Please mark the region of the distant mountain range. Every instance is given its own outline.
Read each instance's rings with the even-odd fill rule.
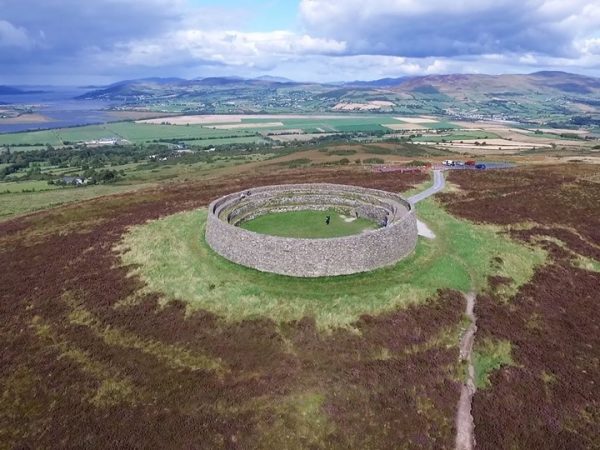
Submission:
[[[402,91],[413,91],[428,88],[450,95],[460,95],[466,92],[477,92],[491,94],[526,94],[546,92],[551,91],[572,94],[591,94],[600,92],[600,79],[563,72],[537,72],[529,75],[439,75],[413,78],[404,80],[397,88]]]
[[[217,77],[199,78],[191,80],[170,77],[168,78],[156,78],[158,77],[130,80],[126,80],[114,83],[105,87],[93,90],[78,97],[81,99],[125,99],[128,97],[161,95],[167,92],[175,92],[182,93],[195,88],[210,87],[268,87],[273,86],[302,84],[283,78],[266,76],[250,79],[232,76],[230,77]]]
[[[472,93],[480,93],[506,95],[515,95],[538,93],[594,94],[600,92],[600,79],[571,73],[546,71],[533,73],[528,75],[497,75],[463,74],[436,75],[395,78],[386,78],[370,81],[360,81],[333,83],[299,82],[279,77],[264,76],[250,79],[239,77],[213,77],[188,80],[180,78],[150,78],[121,81],[85,94],[80,98],[101,98],[115,96],[125,97],[142,95],[153,96],[157,91],[190,89],[203,86],[225,87],[229,86],[275,88],[286,86],[320,86],[335,89],[382,89],[397,92],[432,94],[440,93],[451,96],[463,96]]]
[[[600,79],[571,73],[546,71],[527,74],[493,75],[463,74],[433,75],[333,83],[299,82],[284,78],[265,76],[251,79],[233,76],[186,79],[173,77],[126,80],[93,89],[76,98],[90,100],[107,100],[125,107],[151,109],[187,113],[246,113],[267,112],[272,113],[295,112],[379,112],[403,114],[425,114],[444,115],[467,119],[544,120],[560,119],[564,121],[577,116],[591,117],[593,124],[600,120]],[[15,95],[28,92],[18,88],[0,86],[0,93]]]
[[[480,91],[488,93],[527,92],[534,92],[542,90],[551,90],[570,93],[587,94],[600,90],[600,79],[576,74],[554,71],[542,71],[526,75],[519,74],[511,75],[454,74],[395,78],[387,78],[371,81],[359,81],[341,84],[345,86],[377,88],[387,88],[407,92],[414,91],[418,92],[426,90],[451,94],[455,94],[461,91]]]

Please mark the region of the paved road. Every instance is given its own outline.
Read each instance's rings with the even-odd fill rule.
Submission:
[[[445,185],[445,179],[442,170],[433,170],[434,177],[434,181],[433,186],[407,199],[410,203],[414,204],[427,198],[444,189]]]

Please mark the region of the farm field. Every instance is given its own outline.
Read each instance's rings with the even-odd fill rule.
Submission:
[[[259,171],[279,170],[283,168],[318,166],[338,166],[349,165],[364,168],[373,165],[397,165],[428,162],[440,162],[446,159],[456,159],[456,149],[436,144],[426,145],[422,142],[411,143],[404,141],[380,141],[361,143],[324,143],[311,147],[305,143],[304,147],[283,149],[260,146],[266,139],[259,135],[236,138],[214,138],[210,142],[234,145],[259,143],[252,152],[236,151],[209,148],[205,153],[201,149],[186,155],[182,158],[170,158],[166,161],[153,161],[144,156],[136,158],[137,162],[123,164],[119,155],[129,155],[139,147],[131,147],[100,149],[70,150],[72,157],[62,163],[36,162],[13,173],[9,173],[0,184],[0,216],[3,220],[17,215],[79,200],[122,191],[134,190],[136,184],[153,185],[222,176]],[[600,159],[588,143],[588,147],[567,148],[563,147],[530,149],[522,151],[513,149],[501,151],[490,145],[462,149],[459,158],[511,162],[534,162],[579,161],[600,162]],[[103,187],[65,188],[58,189],[57,185],[48,184],[47,180],[56,180],[64,176],[82,176],[90,163],[97,166],[103,152],[114,155],[116,162],[104,158],[103,169],[121,173],[117,182]],[[37,179],[26,181],[28,173],[39,168],[46,181]],[[193,139],[185,142],[193,146],[199,141]],[[45,191],[38,196],[27,191]],[[452,132],[475,134],[481,131]],[[0,165],[0,170],[8,168],[10,164]],[[145,155],[153,153],[158,150],[148,150]],[[303,135],[290,135],[292,139]],[[85,153],[87,160],[80,159]]]
[[[61,188],[55,185],[50,185],[45,181],[23,181],[21,182],[14,182],[4,183],[0,184],[0,194],[16,193],[29,192],[39,192],[53,190]]]
[[[134,143],[148,142],[159,139],[204,140],[219,139],[230,137],[245,137],[257,134],[246,130],[238,130],[234,132],[227,130],[217,130],[199,126],[181,127],[166,125],[151,125],[142,123],[126,122],[120,122],[104,125],[84,126],[80,127],[57,129],[49,131],[38,131],[8,134],[0,134],[0,145],[26,145],[47,144],[55,146],[59,146],[69,143],[82,142],[101,139],[122,139]]]
[[[478,131],[476,130],[461,130],[453,132],[444,133],[434,136],[419,136],[412,139],[416,142],[426,141],[440,143],[438,142],[449,141],[476,140],[484,141],[488,139],[495,139],[501,137],[492,132],[487,132],[483,130]]]
[[[235,170],[236,166],[242,166],[251,171],[252,165],[269,157],[269,155],[254,155],[256,156],[216,158],[211,162],[203,162],[184,164],[164,164],[147,166],[147,163],[112,166],[111,169],[125,172],[125,178],[114,184],[84,186],[84,187],[49,185],[47,181],[10,181],[0,183],[0,221],[19,215],[64,204],[96,198],[101,196],[133,191],[176,181],[182,182],[211,177],[221,172],[230,173]],[[57,176],[62,175],[70,175],[77,176],[81,171],[77,169],[57,169],[51,168],[43,171]]]
[[[443,148],[447,148],[452,151],[460,152],[468,151],[474,154],[517,154],[522,151],[537,149],[552,149],[552,145],[544,143],[521,142],[517,141],[500,139],[488,139],[484,141],[475,140],[471,139],[458,142],[455,141],[447,142],[421,141],[421,144],[430,145],[437,145]]]
[[[276,118],[283,120],[303,120],[308,119],[312,120],[331,119],[344,119],[348,117],[344,115],[321,114],[319,115],[308,114],[310,115],[296,114],[236,114],[212,114],[207,115],[183,115],[172,117],[156,118],[149,120],[140,121],[141,123],[158,124],[168,123],[174,125],[195,125],[232,123],[253,122],[266,122],[271,121]]]
[[[431,116],[404,117],[392,114],[338,115],[314,115],[273,114],[269,115],[221,115],[171,116],[133,122],[123,122],[22,133],[0,134],[0,146],[10,147],[12,151],[25,151],[52,146],[76,145],[103,139],[115,140],[124,145],[181,144],[199,150],[247,144],[269,147],[288,146],[294,142],[307,144],[311,141],[320,139],[329,142],[336,140],[377,142],[395,140],[433,146],[443,147],[447,152],[462,153],[469,152],[475,155],[509,155],[541,150],[569,152],[576,154],[590,153],[595,142],[571,138],[567,135],[549,134],[546,128],[543,133],[535,129],[515,128],[515,124],[501,124],[493,122],[450,122],[445,119]],[[577,130],[573,130],[573,136],[581,135]]]
[[[418,145],[402,142],[376,142],[363,144],[349,143],[333,143],[306,150],[298,149],[283,151],[267,148],[255,154],[241,154],[229,157],[226,151],[192,155],[191,159],[174,160],[163,162],[152,162],[147,160],[136,163],[108,165],[108,169],[122,172],[123,176],[117,183],[100,187],[89,186],[82,188],[65,187],[61,189],[44,181],[14,181],[24,176],[29,169],[24,169],[5,177],[5,181],[0,183],[0,202],[1,220],[32,211],[107,194],[133,190],[137,184],[154,185],[223,176],[237,176],[241,173],[264,172],[304,166],[339,166],[343,163],[362,168],[372,164],[389,165],[406,164],[415,161],[435,161],[439,163],[445,159],[456,159],[455,153],[444,147],[429,145]],[[583,160],[595,161],[594,153],[581,149],[568,150],[560,149],[527,151],[521,154],[497,154],[496,159],[492,148],[481,147],[481,154],[494,160],[514,162],[534,161]],[[64,175],[79,176],[83,173],[81,166],[58,167],[45,163],[40,165],[42,174],[56,180]],[[476,149],[471,151],[471,156],[462,154],[462,158],[476,158]],[[38,196],[28,191],[45,191]],[[95,149],[88,152],[93,157]],[[254,137],[236,139],[260,139]]]
[[[210,141],[203,141],[202,139],[190,140],[182,140],[183,143],[189,146],[193,146],[197,145],[208,144],[215,146],[234,144],[246,144],[251,143],[262,144],[266,144],[269,142],[261,136],[257,136],[253,135],[251,136],[232,137],[220,138],[211,138]]]
[[[338,133],[383,131],[387,129],[382,125],[390,123],[403,123],[393,116],[380,115],[374,116],[313,116],[291,115],[247,116],[190,116],[168,117],[135,122],[118,122],[101,125],[94,125],[51,130],[6,134],[0,134],[0,145],[48,145],[59,146],[64,144],[104,139],[121,139],[133,143],[144,143],[163,139],[187,141],[194,140],[196,145],[217,145],[228,143],[226,139],[256,138],[260,142],[262,134],[267,134],[270,130],[278,132],[288,129],[308,133]],[[446,122],[432,121],[426,124],[428,128],[453,128],[452,124]]]
[[[9,187],[10,193],[0,195],[0,221],[19,215],[39,210],[49,209],[64,204],[83,201],[106,195],[118,194],[125,192],[129,192],[149,187],[149,184],[142,183],[129,185],[100,185],[81,188],[70,187],[40,190],[33,192],[23,192],[20,188],[20,183],[5,183],[11,185],[15,185]],[[43,182],[44,187],[48,187],[47,183]]]

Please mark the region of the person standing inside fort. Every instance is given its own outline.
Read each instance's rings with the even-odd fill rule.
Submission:
[[[326,225],[329,225],[330,223],[331,217],[329,214],[327,217],[326,215],[326,219],[325,221]]]

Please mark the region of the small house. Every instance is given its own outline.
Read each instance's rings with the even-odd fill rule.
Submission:
[[[64,176],[59,181],[61,184],[79,186],[86,184],[86,180],[80,177]]]

